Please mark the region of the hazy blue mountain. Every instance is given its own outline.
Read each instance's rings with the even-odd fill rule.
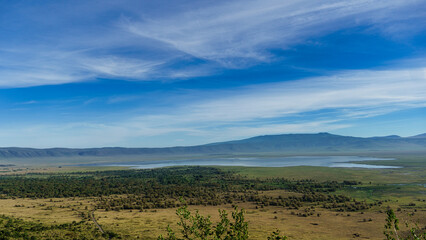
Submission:
[[[388,136],[382,136],[372,137],[375,138],[401,138],[401,136],[395,135],[390,135]]]
[[[411,138],[426,138],[426,133],[422,134],[421,134],[410,137]]]
[[[365,138],[335,135],[327,133],[319,133],[317,134],[293,134],[271,135],[259,136],[241,140],[213,143],[204,145],[184,147],[148,148],[126,148],[116,147],[77,149],[63,148],[38,149],[28,148],[0,148],[0,157],[7,158],[57,157],[96,156],[144,155],[161,155],[200,154],[217,154],[250,153],[281,153],[298,154],[321,153],[333,153],[356,152],[360,153],[379,152],[397,152],[426,151],[426,134],[418,135],[414,137],[403,138],[395,135],[389,136]]]

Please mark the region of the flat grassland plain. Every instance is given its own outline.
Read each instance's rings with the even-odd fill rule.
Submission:
[[[166,235],[166,226],[178,230],[176,211],[183,199],[191,211],[199,210],[201,215],[210,216],[213,222],[219,221],[218,208],[232,212],[234,206],[245,209],[245,217],[248,222],[250,239],[266,239],[271,232],[278,229],[290,239],[384,239],[383,234],[387,209],[392,208],[400,222],[400,235],[406,235],[412,226],[423,231],[426,224],[426,199],[425,194],[426,156],[419,154],[395,156],[396,160],[363,163],[403,167],[392,169],[332,168],[324,167],[275,167],[271,168],[251,167],[177,167],[157,169],[133,170],[120,167],[70,167],[10,166],[0,167],[0,231],[6,239],[105,239],[156,239],[160,235]],[[96,221],[102,229],[96,226]]]

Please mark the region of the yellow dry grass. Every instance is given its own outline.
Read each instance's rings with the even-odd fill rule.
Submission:
[[[240,206],[246,209],[246,218],[249,224],[250,239],[265,239],[274,230],[278,229],[292,239],[352,239],[356,235],[363,238],[376,239],[383,239],[384,214],[379,214],[375,212],[357,213],[351,213],[349,217],[346,213],[338,213],[321,210],[316,211],[321,214],[319,218],[317,215],[306,217],[301,217],[291,214],[292,210],[287,210],[280,207],[267,207],[263,209],[255,209],[254,205],[248,204],[241,204]],[[179,219],[175,214],[175,209],[158,209],[144,212],[134,211],[107,212],[103,211],[97,211],[98,222],[106,228],[122,234],[127,238],[154,239],[160,234],[166,234],[166,226],[170,224],[173,229],[178,229],[176,223]],[[211,215],[214,222],[219,220],[218,208],[224,209],[231,213],[232,209],[230,205],[216,207],[212,206],[193,206],[189,208],[192,210],[198,209],[201,215]],[[371,219],[372,221],[365,221],[362,219]]]
[[[292,215],[292,212],[302,212],[304,208],[297,210],[290,210],[280,207],[269,206],[264,208],[256,209],[254,204],[247,203],[237,204],[246,210],[246,219],[249,223],[250,239],[266,239],[266,236],[274,230],[278,229],[291,239],[367,239],[383,239],[383,228],[385,221],[385,213],[380,213],[377,208],[364,212],[342,213],[316,208],[314,215],[306,217]],[[111,230],[119,234],[125,239],[156,239],[158,235],[165,234],[167,225],[178,231],[178,218],[175,213],[175,209],[149,209],[144,211],[134,210],[110,211],[96,210],[95,215],[100,225],[106,230]],[[0,213],[26,220],[36,221],[48,224],[61,223],[68,223],[82,220],[80,212],[87,212],[93,209],[94,203],[92,198],[68,198],[64,199],[0,199]],[[223,209],[231,213],[232,205],[223,205],[221,206],[192,206],[188,208],[193,212],[198,209],[200,214],[211,216],[213,222],[219,221],[218,209]],[[403,224],[408,212],[413,213],[413,209],[404,210],[396,213]],[[411,220],[420,219],[426,219],[426,212],[419,209]],[[271,191],[272,195],[277,193]]]
[[[270,206],[257,209],[255,205],[250,203],[239,203],[238,207],[246,209],[246,219],[249,223],[250,239],[265,239],[274,230],[278,229],[290,239],[382,239],[386,215],[384,211],[385,207],[371,209],[364,212],[347,212],[341,213],[320,208],[315,208],[314,215],[306,217],[297,216],[297,212],[303,213],[306,207],[295,210],[291,210],[281,207]],[[125,239],[155,239],[161,234],[166,234],[167,224],[178,232],[178,218],[175,213],[176,209],[167,209],[127,210],[115,211],[95,210],[94,214],[99,223],[104,229],[118,233]],[[94,209],[95,203],[93,198],[22,199],[0,199],[0,214],[17,217],[26,220],[41,222],[46,224],[65,223],[82,220],[81,212],[86,213]],[[413,221],[422,220],[420,226],[425,226],[426,212],[424,208],[420,207],[415,212],[414,208],[406,208],[396,213],[403,227],[405,220]],[[222,205],[220,206],[190,206],[189,209],[194,213],[196,209],[204,216],[210,215],[213,222],[219,221],[218,209],[223,209],[230,213],[233,209],[231,205]],[[280,191],[263,192],[269,196],[290,194]],[[388,204],[395,209],[399,208],[399,203],[395,201]],[[408,213],[414,213],[414,217],[408,217]]]
[[[53,199],[27,199],[19,198],[15,199],[0,199],[0,214],[11,216],[25,220],[34,221],[50,224],[59,223],[57,224],[70,223],[73,221],[81,221],[80,212],[84,212],[86,206],[90,209],[93,205],[93,200],[90,198],[75,198]]]

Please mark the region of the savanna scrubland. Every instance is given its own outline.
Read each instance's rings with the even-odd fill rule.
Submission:
[[[193,217],[197,210],[200,216],[211,216],[212,227],[221,220],[218,210],[226,210],[230,217],[235,207],[243,210],[249,239],[266,239],[273,232],[279,230],[280,234],[292,239],[383,239],[388,209],[392,209],[399,220],[398,237],[411,237],[411,228],[418,235],[423,233],[426,222],[426,202],[424,181],[426,173],[425,160],[421,155],[398,156],[396,160],[380,161],[380,164],[403,166],[397,169],[375,169],[308,167],[263,168],[251,167],[202,167],[192,166],[137,170],[118,167],[45,167],[35,166],[31,167],[1,166],[0,187],[0,235],[6,239],[156,239],[162,234],[166,238],[168,226],[176,232],[176,236],[181,236],[178,216],[175,211],[187,205]]]

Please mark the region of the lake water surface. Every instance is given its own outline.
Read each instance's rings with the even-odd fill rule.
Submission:
[[[178,166],[235,166],[258,167],[279,167],[302,166],[342,167],[347,168],[401,168],[396,166],[373,165],[353,163],[359,161],[394,160],[391,158],[376,158],[370,157],[348,156],[292,156],[294,157],[260,158],[206,158],[198,159],[176,160],[163,160],[149,161],[131,162],[121,163],[101,164],[104,166],[125,166],[140,169],[145,169]]]

